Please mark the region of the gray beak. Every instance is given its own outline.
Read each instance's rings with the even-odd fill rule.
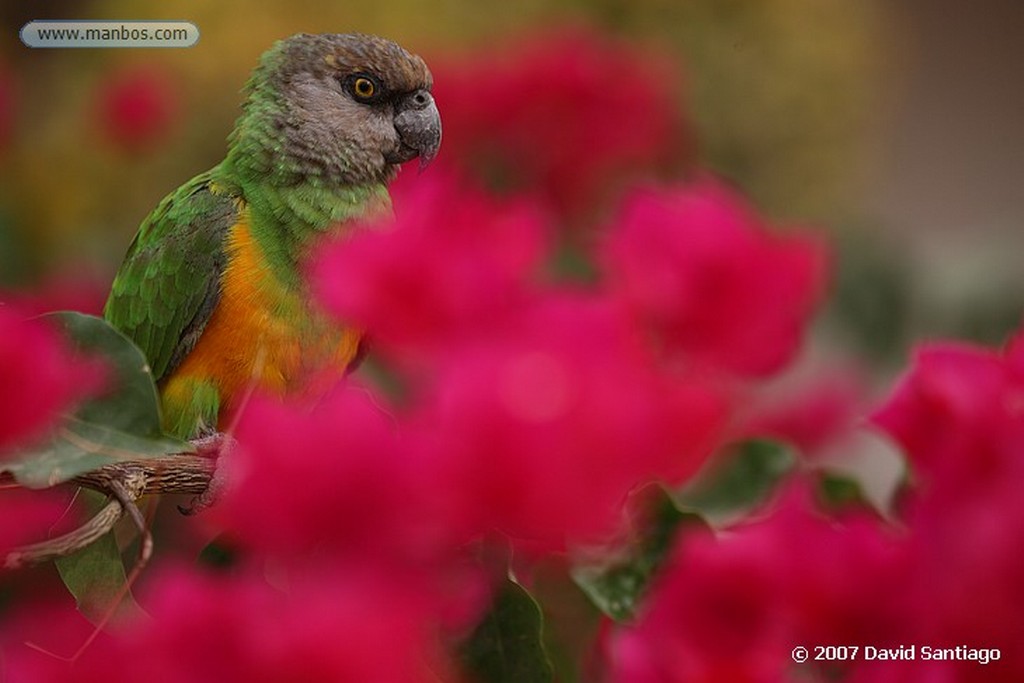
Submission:
[[[440,115],[432,95],[428,91],[420,89],[405,96],[397,103],[394,119],[394,125],[401,142],[401,147],[390,155],[387,161],[391,163],[400,163],[419,156],[421,172],[436,155],[439,149],[442,135]]]

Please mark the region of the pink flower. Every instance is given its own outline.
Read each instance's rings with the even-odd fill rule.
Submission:
[[[889,400],[874,416],[875,422],[898,440],[926,480],[925,487],[942,487],[942,495],[973,497],[980,487],[986,496],[991,489],[1004,487],[1011,475],[1024,474],[1024,461],[1019,450],[1024,441],[1024,376],[1014,355],[1018,346],[1012,346],[1010,355],[959,343],[938,343],[922,346],[916,351],[911,371],[902,379]]]
[[[96,368],[91,364],[84,364],[73,357],[54,331],[38,320],[25,320],[15,311],[0,305],[0,457],[15,447],[40,436],[53,424],[59,412],[70,407],[73,401],[87,393],[96,386]]]
[[[504,44],[466,56],[454,64],[435,63],[435,94],[446,124],[443,157],[472,176],[489,178],[497,188],[528,192],[544,198],[563,215],[592,214],[614,196],[624,180],[647,176],[657,168],[684,155],[683,117],[679,110],[678,77],[666,61],[580,27],[564,27],[531,35],[519,36]]]
[[[0,524],[0,573],[3,569],[3,556],[9,551],[19,546],[43,541],[50,537],[55,527],[64,518],[65,526],[78,516],[70,513],[69,502],[66,497],[49,491],[26,490],[0,480],[0,519],[6,520],[4,524]],[[68,530],[62,527],[61,532]]]
[[[963,344],[946,343],[925,345],[916,352],[912,366],[874,420],[903,446],[912,464],[917,488],[906,502],[906,517],[914,531],[920,565],[918,582],[923,596],[919,611],[925,636],[937,644],[1001,647],[1005,655],[998,668],[1008,681],[1024,677],[1024,656],[1015,645],[1024,641],[1024,618],[1018,606],[1024,598],[1024,584],[1019,567],[1024,566],[1024,550],[1019,540],[1024,534],[1024,499],[1020,494],[1020,483],[1024,478],[1024,378],[1020,334],[1001,352]]]
[[[396,200],[397,215],[393,227],[368,229],[352,235],[327,248],[314,265],[312,279],[323,304],[335,315],[366,330],[376,348],[405,355],[436,351],[451,339],[478,335],[520,303],[546,249],[546,224],[537,209],[523,203],[497,202],[451,174],[436,174],[420,179]]]
[[[430,393],[420,397],[419,428],[436,442],[436,465],[447,499],[470,527],[482,532],[492,528],[547,548],[560,548],[565,542],[598,537],[614,529],[625,495],[637,484],[659,479],[676,483],[693,472],[712,448],[723,418],[722,398],[701,384],[667,380],[641,353],[613,309],[600,300],[570,293],[550,294],[522,312],[515,321],[490,338],[451,347],[440,360]]]
[[[706,181],[688,188],[638,191],[630,197],[614,223],[603,256],[613,295],[619,298],[640,324],[649,330],[666,353],[680,356],[695,366],[728,371],[743,376],[757,376],[773,373],[789,361],[799,346],[806,325],[824,291],[826,268],[825,250],[819,239],[806,235],[770,233],[739,197],[721,185]]]
[[[403,438],[403,447],[420,444],[434,483],[420,487],[438,492],[461,533],[477,535],[496,529],[547,548],[609,532],[618,518],[622,501],[632,486],[655,479],[678,482],[693,472],[713,446],[726,411],[718,393],[681,372],[668,378],[638,341],[630,321],[603,296],[565,290],[535,277],[545,245],[544,224],[532,208],[496,202],[471,188],[460,187],[452,176],[442,176],[399,195],[394,229],[360,231],[329,249],[313,269],[313,279],[324,305],[345,321],[367,330],[372,346],[394,361],[407,392],[409,423],[417,436]]]
[[[228,458],[229,484],[221,499],[208,513],[245,551],[303,571],[325,566],[374,573],[380,580],[428,595],[440,595],[436,619],[460,621],[478,613],[486,592],[480,571],[468,565],[462,546],[466,539],[448,526],[443,502],[452,489],[436,476],[437,465],[425,456],[426,450],[372,393],[362,387],[341,384],[315,406],[283,405],[272,399],[257,398],[242,412],[237,432],[240,448]]]
[[[180,570],[161,575],[145,600],[149,616],[134,623],[115,625],[110,633],[94,643],[74,665],[17,651],[10,664],[11,680],[95,682],[114,680],[129,682],[163,680],[228,683],[270,683],[292,681],[364,681],[368,683],[413,683],[443,679],[448,666],[437,645],[437,634],[431,631],[430,603],[415,592],[368,574],[290,577],[286,585],[273,585],[254,572],[236,576],[205,576],[193,571]]]
[[[257,398],[243,411],[237,433],[241,448],[229,459],[230,486],[211,513],[247,546],[275,556],[304,558],[309,552],[330,552],[357,562],[399,561],[425,563],[445,547],[429,495],[439,495],[427,488],[433,480],[424,470],[429,464],[418,459],[414,444],[404,442],[397,423],[371,392],[356,386],[341,385],[314,407],[283,405],[270,399]]]
[[[654,586],[636,623],[616,633],[609,649],[614,680],[632,683],[705,682],[725,681],[773,683],[787,679],[794,666],[790,652],[798,645],[828,644],[877,645],[899,638],[904,615],[901,591],[913,585],[907,582],[908,555],[903,544],[885,532],[874,519],[848,519],[841,525],[814,514],[801,495],[790,495],[772,517],[734,530],[721,540],[702,535],[684,538]]]
[[[150,65],[128,67],[112,73],[100,85],[96,95],[95,112],[102,136],[119,151],[134,153],[149,151],[166,139],[178,116],[177,95],[168,74]]]

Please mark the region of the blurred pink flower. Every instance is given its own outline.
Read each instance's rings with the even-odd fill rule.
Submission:
[[[937,644],[1003,648],[1003,659],[987,680],[1021,680],[1024,676],[1024,655],[1017,646],[1024,641],[1024,581],[1020,569],[1024,564],[1024,499],[1019,492],[1024,476],[1024,367],[1020,334],[1001,352],[964,344],[944,343],[924,345],[916,353],[911,368],[874,419],[900,442],[912,463],[917,487],[906,503],[906,517],[914,532],[919,558],[924,633]],[[956,668],[970,671],[971,664]]]
[[[73,356],[55,332],[39,320],[23,318],[18,312],[0,304],[0,458],[14,447],[41,436],[54,422],[59,412],[70,407],[74,401],[97,387],[98,374],[94,363],[85,363]]]
[[[961,343],[946,342],[923,345],[916,350],[911,369],[899,383],[890,399],[874,416],[874,421],[899,441],[924,480],[925,488],[941,488],[940,497],[947,495],[972,499],[981,491],[986,495],[1006,484],[1009,475],[1024,475],[1024,461],[1020,449],[1024,441],[1024,375],[1013,351],[1010,355]]]
[[[913,367],[874,419],[902,443],[916,466],[917,487],[907,495],[902,530],[869,516],[830,519],[815,512],[799,488],[789,492],[776,512],[764,520],[733,529],[718,539],[685,536],[647,597],[636,623],[611,634],[606,649],[614,679],[634,683],[685,681],[780,681],[795,677],[790,651],[798,645],[835,644],[883,647],[910,645],[934,647],[1001,648],[1000,661],[984,665],[973,662],[868,662],[864,659],[833,665],[851,681],[1018,681],[1024,677],[1024,659],[1017,646],[1024,641],[1024,580],[1019,569],[1024,565],[1024,502],[1018,490],[1024,474],[1024,379],[1020,336],[1001,353],[962,344],[932,344],[918,351]],[[827,672],[811,662],[800,665],[810,681]]]
[[[242,412],[237,432],[240,448],[229,460],[230,486],[210,513],[247,546],[281,557],[302,557],[314,550],[343,556],[354,562],[374,563],[382,559],[424,563],[444,546],[431,505],[430,477],[422,471],[428,464],[416,459],[415,444],[404,443],[397,423],[380,404],[382,399],[357,386],[341,385],[314,407],[281,404],[271,399],[257,398]]]
[[[773,234],[738,195],[719,184],[707,181],[686,188],[636,191],[629,197],[612,227],[602,257],[612,291],[668,354],[680,356],[694,366],[759,377],[779,370],[798,350],[807,324],[824,292],[827,260],[823,241],[809,234]]]
[[[339,317],[366,330],[373,345],[405,372],[417,361],[407,383],[410,420],[419,435],[403,443],[425,445],[435,481],[427,487],[444,500],[457,527],[474,536],[496,528],[520,540],[551,548],[610,532],[619,517],[622,500],[634,485],[658,479],[677,483],[693,472],[712,448],[726,409],[718,392],[682,374],[666,376],[637,337],[630,320],[603,295],[567,291],[536,276],[547,245],[543,219],[529,206],[497,202],[447,174],[400,194],[394,228],[361,231],[327,250],[313,268],[313,281],[323,303]]]
[[[415,592],[368,574],[292,577],[286,587],[272,585],[258,574],[207,576],[190,569],[168,572],[155,581],[146,600],[148,618],[110,629],[113,633],[95,642],[76,664],[20,653],[8,663],[11,681],[127,682],[178,681],[229,683],[269,683],[297,681],[359,681],[369,683],[411,683],[444,680],[447,663],[438,650],[437,635],[430,630],[429,603]]]
[[[64,513],[69,511],[69,503],[64,496],[50,492],[22,489],[13,484],[7,485],[0,482],[0,518],[6,521],[0,525],[0,573],[3,569],[2,560],[5,553],[18,546],[42,541],[51,536],[53,529]],[[68,515],[72,520],[78,515]]]
[[[68,656],[80,647],[94,630],[94,626],[76,609],[75,601],[52,568],[38,568],[33,570],[12,574],[0,574],[4,582],[5,593],[10,596],[0,614],[0,668],[5,683],[24,683],[45,680],[71,680],[69,663],[55,659],[54,655]],[[32,491],[34,502],[38,503],[39,491]]]
[[[422,399],[418,416],[420,428],[436,442],[438,477],[445,487],[443,496],[478,533],[493,528],[548,549],[610,533],[618,521],[625,495],[636,485],[653,480],[678,482],[694,471],[713,447],[725,411],[721,398],[705,386],[664,378],[634,344],[628,330],[605,302],[578,294],[553,292],[522,311],[516,320],[488,339],[454,346],[439,361],[432,392]]]
[[[613,680],[632,683],[716,682],[720,681],[776,683],[787,679],[794,666],[790,653],[796,645],[831,644],[861,645],[899,642],[904,615],[901,593],[907,586],[908,555],[903,543],[889,535],[875,519],[852,518],[840,523],[819,516],[807,505],[805,493],[790,493],[772,517],[738,528],[719,540],[702,534],[684,538],[648,595],[636,622],[614,635],[609,649]]]
[[[474,176],[488,178],[496,188],[524,191],[546,199],[561,215],[589,214],[613,200],[624,181],[650,176],[657,168],[685,156],[683,117],[679,107],[679,78],[668,59],[662,59],[582,27],[562,27],[556,30],[517,36],[500,45],[463,56],[457,61],[434,60],[435,94],[445,122],[445,140],[441,158]]]
[[[423,178],[396,199],[397,215],[393,227],[362,230],[327,248],[314,265],[312,279],[321,300],[330,311],[347,322],[365,328],[377,349],[401,351],[404,355],[436,351],[451,339],[477,335],[521,302],[529,280],[536,272],[547,247],[546,225],[541,212],[526,203],[501,202],[487,196],[454,174],[440,173]]]
[[[95,113],[97,122],[104,139],[120,151],[134,153],[150,151],[166,140],[178,117],[179,110],[178,95],[168,74],[152,65],[132,65],[110,73],[98,87],[95,102]]]

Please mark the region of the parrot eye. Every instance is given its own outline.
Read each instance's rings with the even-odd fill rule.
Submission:
[[[378,94],[379,89],[374,80],[366,76],[358,76],[352,79],[350,86],[350,91],[356,99],[364,102],[372,100]]]

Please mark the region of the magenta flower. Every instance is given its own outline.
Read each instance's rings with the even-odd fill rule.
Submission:
[[[1020,444],[1024,443],[1024,373],[1019,340],[1004,353],[960,343],[938,343],[921,346],[915,353],[912,367],[896,388],[890,399],[874,416],[874,421],[900,442],[929,487],[940,487],[943,494],[973,498],[980,486],[985,490],[1003,485],[1010,473],[1024,473],[1024,459],[1019,456]]]
[[[483,50],[454,64],[435,66],[436,97],[446,121],[443,157],[472,176],[488,178],[499,189],[523,191],[543,198],[561,214],[570,217],[592,214],[615,197],[625,181],[648,176],[658,167],[677,160],[685,154],[683,116],[679,108],[678,77],[668,62],[584,28],[565,28],[519,37],[489,50]]]
[[[0,304],[0,458],[15,447],[44,435],[47,428],[53,425],[59,413],[72,405],[74,401],[96,388],[98,377],[94,363],[85,363],[73,356],[56,333],[39,320],[25,319],[17,312]]]
[[[78,516],[74,514],[68,515],[69,508],[67,497],[57,493],[14,488],[6,490],[7,486],[0,486],[0,518],[8,521],[0,525],[0,561],[8,551],[18,546],[41,541],[52,535],[56,523],[66,516],[65,525],[75,522]],[[0,576],[4,571],[4,567],[0,563]]]
[[[206,575],[184,568],[159,575],[147,593],[148,616],[114,630],[114,637],[101,638],[88,649],[76,665],[20,650],[7,667],[12,680],[93,683],[112,680],[141,683],[156,680],[231,683],[306,681],[365,681],[369,683],[435,683],[449,667],[440,652],[424,600],[413,591],[368,573],[289,577],[288,585],[273,585],[256,572],[232,577]],[[118,663],[132,661],[127,668]]]
[[[418,414],[420,428],[436,440],[437,466],[446,485],[446,498],[478,533],[494,527],[514,537],[555,549],[569,542],[598,537],[614,529],[626,494],[638,484],[654,480],[677,482],[693,472],[713,447],[725,413],[722,399],[705,385],[668,380],[651,365],[611,307],[598,299],[570,293],[551,293],[522,312],[515,321],[491,337],[450,348],[440,360],[432,391],[425,396]]]
[[[946,343],[925,345],[916,352],[912,367],[874,419],[902,445],[910,459],[918,492],[906,502],[906,516],[914,532],[920,567],[918,580],[923,598],[918,611],[924,633],[933,641],[953,646],[964,643],[987,647],[1001,647],[1004,655],[993,680],[1014,680],[1024,676],[1024,655],[1016,645],[1024,640],[1024,618],[1018,606],[1024,598],[1024,584],[1019,567],[1024,566],[1024,499],[1020,494],[1020,483],[1024,478],[1024,338],[1020,333],[1002,352],[961,344]],[[970,671],[971,664],[961,664],[955,670]]]
[[[1019,608],[1024,596],[1023,563],[1024,506],[1019,491],[1024,443],[1020,336],[1001,353],[959,344],[935,344],[918,351],[914,366],[874,419],[903,444],[915,465],[916,490],[907,491],[902,529],[867,515],[832,520],[814,511],[801,494],[785,496],[779,510],[764,520],[733,529],[718,539],[705,536],[685,537],[647,597],[636,623],[609,634],[606,652],[615,679],[632,683],[683,681],[777,681],[797,677],[790,653],[797,645],[840,644],[861,646],[860,658],[828,665],[851,681],[1015,681],[1024,676],[1024,659],[1016,646],[1024,640],[1024,619]],[[981,666],[977,661],[945,661],[939,666],[921,659],[923,648],[999,648],[1000,661]],[[867,661],[864,647],[916,646],[918,661]],[[801,663],[801,675],[825,675],[823,663]]]
[[[838,523],[815,514],[801,495],[790,495],[771,517],[734,530],[720,540],[699,534],[684,539],[655,585],[636,623],[615,634],[608,649],[614,680],[631,683],[718,682],[772,683],[789,680],[795,665],[790,654],[795,646],[819,644],[879,645],[899,642],[905,611],[901,592],[911,585],[907,582],[908,554],[905,547],[873,518],[854,518]],[[801,668],[812,671],[817,665],[812,661]]]
[[[96,120],[103,138],[119,151],[134,153],[148,152],[166,140],[178,117],[177,94],[167,73],[150,66],[131,66],[112,73],[100,84],[96,94],[95,107]]]
[[[241,448],[230,458],[231,483],[222,500],[211,512],[247,546],[274,556],[304,558],[313,550],[360,563],[427,563],[450,549],[439,526],[430,464],[418,456],[416,444],[404,436],[395,417],[387,412],[380,399],[361,387],[341,385],[314,407],[281,404],[270,399],[256,398],[243,413],[237,433]]]
[[[398,198],[394,227],[369,229],[346,238],[320,255],[313,271],[313,282],[326,308],[343,320],[367,330],[374,345],[381,350],[416,355],[437,350],[452,338],[472,336],[494,323],[522,300],[527,283],[546,253],[546,224],[541,214],[528,204],[496,201],[449,174],[424,178]]]
[[[827,256],[820,240],[809,235],[772,233],[735,193],[716,183],[706,181],[688,188],[636,191],[630,196],[612,226],[602,257],[612,292],[669,356],[675,356],[691,366],[729,372],[744,376],[759,376],[777,371],[793,357],[801,342],[805,327],[824,291]]]

